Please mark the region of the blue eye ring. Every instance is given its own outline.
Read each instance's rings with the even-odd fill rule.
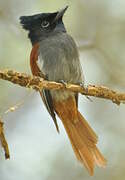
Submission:
[[[41,24],[42,28],[47,28],[50,24],[48,21],[44,20]]]

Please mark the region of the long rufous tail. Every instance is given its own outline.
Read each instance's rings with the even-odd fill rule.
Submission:
[[[76,105],[75,100],[74,98],[68,98],[67,100],[62,102],[54,103],[56,112],[62,121],[67,133],[71,143],[74,151],[78,160],[83,164],[84,164],[88,171],[89,171],[90,175],[93,175],[95,165],[102,167],[105,167],[106,163],[106,161],[105,159],[96,146],[97,142],[98,139],[96,134],[95,133],[84,118],[77,109]]]

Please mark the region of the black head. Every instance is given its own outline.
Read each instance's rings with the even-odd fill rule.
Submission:
[[[29,37],[32,43],[33,44],[44,39],[49,36],[59,32],[66,32],[62,19],[64,14],[68,7],[67,5],[65,8],[59,11],[52,13],[43,13],[30,16],[21,16],[20,18],[20,22],[24,29],[28,31],[29,31],[28,37]]]

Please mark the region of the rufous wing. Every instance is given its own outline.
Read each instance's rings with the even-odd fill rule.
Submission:
[[[38,55],[39,45],[37,42],[33,47],[30,55],[30,63],[32,74],[36,76],[41,76],[39,77],[45,78],[46,75],[43,74],[41,68],[40,70],[37,64],[39,53]],[[43,91],[39,91],[45,106],[46,106],[46,108],[51,116],[53,120],[57,130],[59,133],[59,128],[57,122],[56,117],[53,106],[52,98],[49,90],[41,90]]]

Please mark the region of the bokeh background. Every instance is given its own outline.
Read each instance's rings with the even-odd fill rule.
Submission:
[[[95,168],[95,175],[91,178],[85,169],[76,160],[69,142],[61,122],[58,120],[61,132],[58,136],[52,121],[45,108],[38,93],[17,86],[4,81],[0,80],[0,116],[2,116],[5,124],[5,132],[9,145],[11,156],[10,160],[5,161],[3,151],[0,147],[0,180],[57,180],[84,180],[120,180],[125,180],[125,105],[118,106],[109,101],[95,98],[91,98],[93,102],[91,102],[84,97],[80,96],[79,106],[81,111],[99,136],[99,141],[98,146],[108,161],[106,169]],[[31,46],[26,33],[19,24],[19,16],[32,14],[42,12],[52,12],[62,8],[66,5],[70,5],[64,17],[64,20],[67,30],[74,38],[79,48],[80,58],[85,76],[86,84],[93,84],[104,85],[119,91],[125,91],[125,0],[70,0],[23,0],[0,0],[0,69],[13,69],[22,72],[30,73],[29,61],[29,57]],[[4,113],[9,107],[24,102],[15,112],[6,114]]]

